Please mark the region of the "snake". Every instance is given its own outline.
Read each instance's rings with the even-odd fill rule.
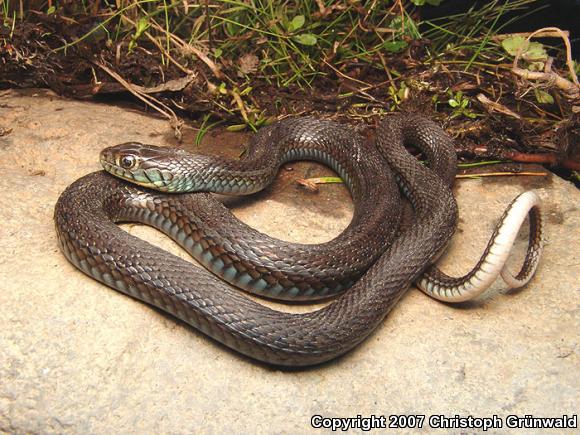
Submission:
[[[374,147],[367,144],[356,132],[335,122],[310,118],[291,118],[259,130],[242,160],[189,154],[182,150],[127,143],[103,150],[99,156],[105,170],[86,175],[67,187],[56,203],[54,216],[58,243],[65,257],[87,275],[121,292],[166,311],[228,347],[254,359],[278,366],[304,367],[323,363],[350,351],[373,332],[414,281],[430,296],[449,302],[468,300],[480,295],[499,274],[513,287],[525,285],[535,273],[544,243],[540,198],[533,190],[517,197],[502,216],[479,262],[472,271],[460,278],[452,278],[437,269],[433,262],[441,255],[457,227],[458,209],[451,188],[457,167],[453,142],[437,124],[419,116],[408,114],[389,117],[378,124]],[[251,194],[270,184],[280,166],[289,160],[316,160],[333,168],[345,182],[356,206],[351,224],[336,239],[321,245],[289,244],[264,235],[240,222],[209,193]],[[145,223],[161,230],[182,246],[209,270],[193,267],[188,262],[120,229],[116,223],[130,221]],[[327,306],[308,313],[290,313],[272,309],[232,288],[223,280],[260,295],[285,299],[319,299],[335,295]],[[505,261],[526,215],[531,223],[528,248],[521,271],[514,276],[506,268]],[[413,144],[427,156],[428,166],[421,164],[404,146]],[[402,226],[403,197],[412,205],[413,219]]]

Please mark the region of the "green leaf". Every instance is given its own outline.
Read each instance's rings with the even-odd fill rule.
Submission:
[[[308,181],[310,181],[314,183],[315,184],[326,184],[339,183],[343,183],[343,181],[340,177],[336,177],[328,176],[326,177],[320,177],[308,179]]]
[[[288,32],[293,32],[299,29],[304,25],[305,21],[305,17],[302,15],[297,15],[288,23],[287,28]]]
[[[57,8],[53,5],[54,6],[49,7],[47,11],[47,15],[50,15],[55,13],[56,9]]]
[[[403,35],[409,36],[413,39],[420,39],[421,35],[418,30],[417,25],[411,18],[407,17],[402,18],[399,16],[397,16],[391,20],[388,26],[394,30],[395,30],[394,37],[399,38]],[[396,42],[399,43],[399,41]]]
[[[531,71],[541,71],[544,67],[544,63],[548,57],[547,53],[543,45],[537,42],[531,42],[520,36],[514,36],[516,37],[507,38],[502,41],[502,47],[511,55],[515,57],[519,51],[521,56],[528,64],[527,69]]]
[[[303,34],[295,36],[294,39],[299,43],[303,45],[310,46],[314,46],[317,42],[317,38],[314,34],[306,33],[307,34]]]
[[[410,91],[404,81],[402,84],[401,82],[400,88],[397,92],[397,96],[402,100],[406,100],[408,97]]]
[[[440,4],[443,0],[411,0],[413,4],[414,4],[417,6],[422,6],[426,4],[435,6],[439,6]]]
[[[251,86],[248,86],[239,93],[240,96],[244,96],[250,93],[253,89]]]
[[[449,106],[452,106],[450,107],[455,108],[459,106],[459,103],[454,99],[449,99],[448,102]]]
[[[527,50],[529,43],[524,37],[520,36],[516,36],[507,38],[502,41],[501,44],[505,51],[514,57],[520,49],[522,53]]]
[[[145,30],[147,30],[150,25],[147,17],[142,17],[138,20],[136,28],[136,33],[137,35],[141,35]]]
[[[214,50],[214,58],[217,59],[223,54],[223,50],[219,47]]]
[[[244,32],[244,27],[237,23],[245,23],[246,20],[244,14],[236,14],[230,18],[233,20],[225,23],[225,28],[227,35],[231,37],[238,36]]]
[[[544,47],[541,43],[535,42],[531,42],[525,51],[524,56],[523,56],[526,60],[530,61],[547,60],[548,55]]]
[[[277,121],[276,117],[273,116],[269,117],[265,117],[261,116],[264,115],[261,112],[260,117],[258,120],[256,124],[258,126],[269,125]]]
[[[382,44],[382,47],[387,51],[392,53],[396,53],[407,47],[407,43],[408,42],[400,40],[402,41],[389,41]]]
[[[528,66],[527,67],[528,70],[533,71],[540,71],[544,70],[545,63],[543,62],[530,62]]]
[[[554,98],[548,93],[544,91],[539,89],[535,89],[534,92],[535,92],[536,100],[541,104],[553,104],[554,102]]]
[[[234,132],[245,130],[247,126],[246,124],[237,124],[235,125],[231,125],[226,128],[227,131]]]
[[[502,46],[509,54],[513,56],[517,55],[518,51],[525,60],[530,62],[535,61],[544,61],[548,58],[547,53],[543,45],[537,42],[531,42],[520,36],[516,36],[504,39],[502,42]]]

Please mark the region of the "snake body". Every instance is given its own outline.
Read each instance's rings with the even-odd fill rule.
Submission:
[[[206,271],[191,267],[189,263],[119,229],[114,222],[135,220],[158,227],[194,253],[198,243],[209,268],[226,275],[229,267],[235,264],[229,275],[250,275],[248,282],[264,289],[261,279],[273,288],[289,283],[290,293],[329,288],[324,294],[342,289],[332,284],[301,286],[286,278],[270,282],[261,276],[275,273],[261,266],[241,265],[235,254],[225,256],[211,241],[223,238],[215,226],[222,221],[229,223],[209,194],[167,195],[138,188],[103,172],[93,173],[78,180],[63,192],[55,208],[55,222],[61,249],[70,262],[89,275],[120,291],[163,309],[237,351],[268,363],[291,366],[306,366],[329,360],[352,349],[373,331],[407,289],[443,250],[455,230],[457,219],[457,206],[449,187],[453,177],[455,160],[451,141],[438,126],[419,117],[399,115],[381,123],[377,132],[378,161],[383,158],[396,174],[398,182],[414,207],[414,221],[393,239],[399,216],[400,197],[392,176],[385,176],[381,186],[362,180],[377,176],[367,168],[360,173],[350,165],[352,158],[365,159],[364,155],[352,154],[352,144],[359,142],[351,132],[334,123],[309,119],[297,119],[276,124],[257,135],[258,150],[266,144],[276,142],[286,143],[275,156],[273,168],[291,158],[315,158],[333,166],[346,181],[355,201],[355,217],[346,232],[343,248],[349,260],[348,243],[361,232],[360,241],[370,244],[375,235],[364,231],[371,222],[380,233],[380,244],[388,245],[382,253],[366,256],[372,265],[353,286],[324,308],[305,314],[289,314],[270,309],[240,294]],[[363,213],[365,189],[369,189],[371,198],[378,187],[384,187],[380,197],[374,196],[374,203],[384,203],[379,214]],[[403,148],[406,143],[418,144],[425,151],[434,171],[422,165]],[[255,166],[248,171],[253,178],[238,189],[248,191],[272,179]],[[336,265],[342,288],[353,276],[342,272],[344,264],[339,261]],[[241,165],[227,169],[240,179],[248,180]],[[500,230],[487,249],[494,253],[498,241],[506,245]],[[195,230],[202,221],[211,226],[201,239]],[[155,181],[172,177],[159,171],[148,175]],[[460,287],[473,282],[477,272],[464,278]],[[277,265],[292,275],[291,261]],[[447,277],[432,272],[441,287]],[[487,257],[479,265],[497,265],[495,260]],[[326,153],[303,150],[319,147],[321,143]],[[272,239],[265,244],[269,253],[276,241]],[[194,209],[204,218],[193,217],[188,213]],[[299,250],[320,249],[309,245],[302,245]],[[385,219],[391,218],[395,225],[387,226]],[[540,256],[537,250],[529,258],[533,260]],[[520,282],[530,278],[518,275]],[[321,255],[319,250],[312,258],[317,259]],[[293,258],[300,265],[302,258]],[[214,176],[213,187],[218,185]]]
[[[400,215],[399,199],[394,178],[375,147],[370,146],[358,135],[337,123],[307,118],[289,120],[264,128],[254,138],[243,160],[237,160],[189,154],[183,150],[129,143],[102,150],[101,162],[107,170],[134,183],[146,184],[165,191],[198,191],[241,195],[255,192],[270,184],[280,165],[289,160],[304,159],[320,161],[334,169],[345,181],[351,193],[355,208],[353,219],[346,229],[330,243],[311,245],[289,243],[272,238],[240,222],[219,202],[208,195],[187,197],[175,205],[169,221],[154,220],[150,213],[162,213],[163,209],[149,210],[143,201],[140,208],[127,209],[126,220],[150,223],[162,230],[176,231],[175,240],[205,267],[233,285],[253,293],[272,298],[290,300],[320,299],[340,292],[352,285],[392,240],[398,227]],[[137,168],[125,169],[116,162],[132,157]],[[439,172],[455,170],[454,162],[445,167],[437,159]],[[189,225],[180,223],[187,218]]]

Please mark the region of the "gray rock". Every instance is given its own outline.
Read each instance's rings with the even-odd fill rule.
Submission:
[[[65,187],[83,174],[100,169],[97,158],[100,148],[129,140],[175,145],[166,122],[114,106],[66,100],[44,90],[32,91],[3,91],[0,98],[0,188],[4,198],[0,210],[0,431],[46,433],[176,433],[232,431],[238,433],[308,433],[311,416],[346,417],[401,414],[500,416],[515,415],[558,416],[579,411],[579,260],[576,245],[579,234],[579,193],[572,185],[554,176],[457,181],[456,189],[461,217],[458,233],[440,265],[450,273],[466,272],[475,263],[505,206],[520,192],[535,187],[545,201],[549,239],[536,278],[522,291],[508,293],[500,280],[478,301],[455,306],[439,303],[412,288],[370,338],[346,357],[307,371],[282,371],[257,364],[224,348],[186,325],[102,285],[73,268],[57,248],[52,217],[54,204]],[[331,172],[314,163],[291,163],[268,191],[244,200],[225,200],[242,220],[278,238],[313,243],[329,240],[348,224],[353,212],[343,186],[325,185],[317,195],[297,188],[294,178],[326,175]],[[123,228],[188,259],[174,243],[150,228],[126,224]],[[208,136],[205,149],[236,156],[242,147],[228,145],[233,139]],[[272,304],[285,310],[304,311],[313,307],[288,307]]]

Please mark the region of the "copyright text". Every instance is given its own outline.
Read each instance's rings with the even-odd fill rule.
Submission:
[[[496,415],[489,417],[459,416],[461,415],[447,416],[440,414],[428,415],[375,415],[366,416],[358,415],[354,417],[325,417],[321,415],[312,415],[310,423],[314,429],[327,429],[333,431],[345,431],[353,429],[359,429],[363,431],[370,431],[374,429],[419,429],[426,427],[433,429],[478,429],[484,431],[492,429],[514,428],[525,429],[535,428],[548,429],[578,428],[578,418],[576,414],[553,417],[536,417],[532,415],[510,415],[503,417]]]

